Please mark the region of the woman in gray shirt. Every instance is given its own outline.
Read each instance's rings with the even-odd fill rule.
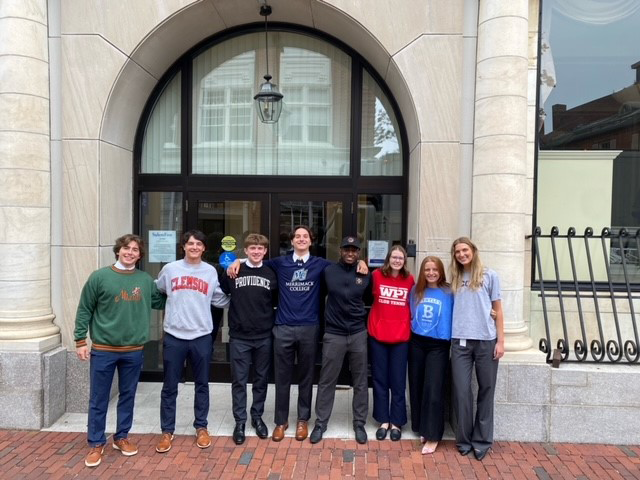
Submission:
[[[499,359],[504,355],[504,330],[499,277],[496,272],[483,266],[477,248],[469,238],[461,237],[454,241],[451,250],[451,287],[455,297],[452,324],[452,336],[451,357],[453,385],[457,418],[456,445],[461,455],[467,455],[473,450],[475,456],[479,461],[485,457],[493,442],[493,425],[494,397]],[[473,416],[472,373],[474,366],[478,383],[477,408],[475,420]],[[495,321],[491,314],[492,308],[495,312]]]

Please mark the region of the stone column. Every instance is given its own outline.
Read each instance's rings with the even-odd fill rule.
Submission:
[[[49,352],[60,344],[59,328],[53,323],[54,315],[51,307],[50,252],[50,154],[49,131],[49,66],[47,0],[1,0],[0,5],[0,226],[0,249],[2,256],[0,267],[0,382],[0,402],[3,406],[0,415],[0,427],[41,428],[49,392],[45,371],[50,372]]]
[[[505,350],[518,351],[529,349],[532,344],[523,316],[524,294],[525,231],[526,205],[532,200],[527,196],[526,179],[527,92],[528,78],[528,0],[480,0],[478,24],[478,34],[475,111],[472,215],[472,237],[479,247],[484,264],[498,271],[502,282],[503,306],[505,314]]]

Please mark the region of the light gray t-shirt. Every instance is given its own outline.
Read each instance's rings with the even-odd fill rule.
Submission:
[[[490,269],[485,269],[481,288],[474,290],[468,287],[470,275],[466,271],[463,275],[462,287],[457,290],[455,297],[452,324],[452,338],[461,339],[492,340],[497,338],[496,326],[495,321],[490,315],[493,300],[501,300],[500,281],[496,272]]]
[[[160,272],[156,281],[158,289],[167,294],[167,298],[164,322],[164,331],[180,339],[189,340],[203,336],[212,332],[213,326],[211,314],[211,305],[222,308],[228,306],[230,300],[221,290],[216,269],[207,263],[190,264],[181,259],[165,265]]]

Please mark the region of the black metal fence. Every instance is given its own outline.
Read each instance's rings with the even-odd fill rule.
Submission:
[[[629,230],[625,228],[603,228],[600,235],[595,235],[592,228],[586,228],[583,235],[577,235],[575,228],[569,228],[566,235],[561,235],[557,227],[553,227],[548,235],[543,235],[540,227],[536,227],[532,239],[532,252],[534,260],[534,280],[531,291],[538,290],[544,322],[545,334],[539,341],[539,349],[547,354],[547,362],[572,361],[619,362],[638,363],[640,356],[640,345],[634,300],[640,298],[640,229]],[[576,311],[566,312],[568,303]]]

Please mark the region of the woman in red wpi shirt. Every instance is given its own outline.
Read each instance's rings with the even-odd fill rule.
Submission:
[[[373,386],[373,418],[381,424],[375,435],[378,440],[384,440],[389,430],[391,440],[396,441],[401,438],[401,428],[407,421],[405,394],[408,347],[408,341],[410,337],[410,316],[409,293],[414,284],[414,279],[406,267],[407,253],[403,247],[395,245],[390,250],[382,267],[372,273],[372,280],[374,301],[370,312],[368,325]]]

